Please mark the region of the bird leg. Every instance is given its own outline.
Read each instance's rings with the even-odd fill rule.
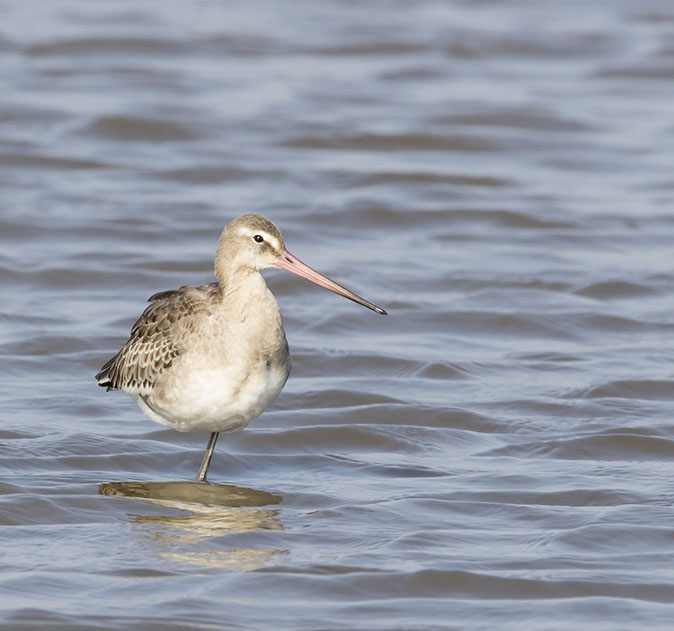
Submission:
[[[209,439],[196,479],[197,482],[206,482],[207,474],[210,463],[214,452],[214,448],[219,434],[218,432],[212,432]]]

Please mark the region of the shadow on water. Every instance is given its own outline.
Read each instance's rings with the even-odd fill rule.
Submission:
[[[284,551],[274,548],[254,548],[228,547],[226,537],[248,532],[282,530],[277,509],[263,507],[279,504],[283,497],[266,492],[243,487],[183,481],[175,482],[116,482],[99,484],[100,495],[135,498],[157,505],[181,511],[178,515],[128,514],[128,522],[138,527],[144,542],[159,556],[170,562],[208,567],[217,567],[237,572],[254,570],[266,564]]]

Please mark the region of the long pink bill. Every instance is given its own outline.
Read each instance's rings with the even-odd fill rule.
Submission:
[[[331,280],[310,267],[285,250],[283,254],[276,260],[275,267],[286,270],[290,272],[306,279],[326,289],[351,300],[374,311],[379,314],[383,315],[387,315],[386,311]]]

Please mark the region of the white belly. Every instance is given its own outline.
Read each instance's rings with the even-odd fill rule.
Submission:
[[[178,364],[173,375],[148,396],[136,399],[143,412],[154,421],[180,431],[232,432],[242,429],[261,414],[279,394],[289,376],[289,364],[276,362],[269,365],[263,362],[251,368],[246,375],[229,367],[215,368],[193,368],[181,370]]]

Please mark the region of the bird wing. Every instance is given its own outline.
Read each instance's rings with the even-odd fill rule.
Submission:
[[[148,395],[160,374],[171,366],[174,359],[184,351],[180,341],[184,334],[193,331],[203,317],[207,317],[211,312],[209,307],[220,291],[218,282],[197,287],[187,286],[155,294],[149,298],[150,304],[134,324],[131,330],[130,337],[119,352],[103,365],[96,377],[99,386],[105,387],[109,390],[120,389],[131,394]]]

